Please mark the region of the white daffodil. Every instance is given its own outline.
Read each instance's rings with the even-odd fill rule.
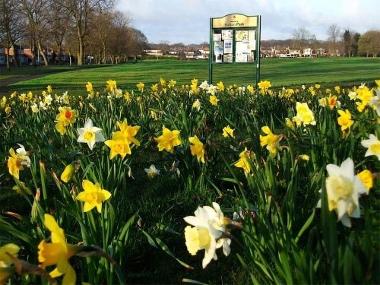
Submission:
[[[350,217],[355,218],[360,218],[359,196],[366,192],[365,188],[358,177],[354,175],[354,164],[351,158],[348,158],[339,166],[332,164],[328,164],[326,168],[329,176],[326,179],[326,190],[329,210],[331,211],[335,210],[338,216],[338,221],[341,221],[344,226],[351,227],[351,222]]]
[[[192,107],[192,108],[197,110],[198,111],[200,110],[201,106],[201,101],[200,103],[199,99],[197,99],[193,102]]]
[[[160,172],[156,167],[154,167],[156,166],[152,164],[149,168],[145,168],[144,171],[148,174],[146,175],[150,178],[153,178],[161,173]]]
[[[375,95],[371,101],[371,103],[376,111],[378,116],[380,116],[380,89],[379,87],[376,91],[376,97]]]
[[[27,152],[22,144],[18,144],[20,147],[16,149],[17,157],[20,159],[21,165],[28,167],[30,167],[31,163],[28,152]]]
[[[35,103],[30,106],[32,107],[30,107],[33,113],[38,113],[39,112],[39,108],[37,104]]]
[[[92,150],[96,142],[101,142],[105,141],[105,139],[102,133],[101,134],[102,129],[93,126],[93,123],[91,119],[87,119],[85,123],[84,128],[79,128],[78,131],[79,136],[77,141],[81,143],[87,143],[90,149]]]
[[[211,86],[210,84],[207,90],[207,94],[208,93],[212,95],[215,95],[218,90],[218,87],[211,84]]]
[[[370,134],[369,137],[369,139],[365,140],[364,139],[361,143],[363,147],[368,148],[365,155],[366,157],[369,156],[373,155],[377,156],[380,161],[380,141],[374,134]]]
[[[225,227],[227,223],[221,210],[218,204],[214,202],[213,204],[213,208],[208,206],[200,207],[194,212],[195,216],[188,216],[184,218],[185,221],[194,227],[188,226],[185,229],[185,237],[187,249],[191,255],[195,255],[200,250],[205,250],[205,255],[202,261],[202,267],[205,268],[210,263],[212,259],[217,260],[216,249],[223,247],[223,253],[227,256],[230,252],[230,246],[231,240],[222,236],[226,232]]]
[[[207,81],[206,80],[202,82],[199,87],[200,89],[207,90],[209,87],[209,85]]]

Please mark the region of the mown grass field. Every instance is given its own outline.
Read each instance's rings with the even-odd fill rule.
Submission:
[[[110,79],[116,80],[121,88],[129,88],[141,81],[148,85],[157,82],[160,77],[177,80],[177,84],[189,84],[191,79],[196,78],[201,81],[208,79],[208,61],[150,60],[146,60],[135,64],[130,64],[84,67],[80,68],[74,67],[40,67],[39,69],[31,68],[22,69],[11,72],[11,78],[19,77],[16,83],[11,81],[6,91],[23,90],[34,90],[41,89],[50,84],[57,90],[68,90],[75,91],[84,88],[84,84],[88,81],[92,82],[95,87],[103,86],[105,82]],[[380,69],[380,58],[324,58],[304,59],[266,59],[262,60],[261,78],[272,81],[272,85],[278,87],[314,83],[328,83],[359,84],[363,82],[370,82],[379,77]],[[239,65],[215,65],[214,81],[222,81],[226,84],[248,84],[254,82],[254,65],[241,64]],[[7,75],[7,71],[2,70],[0,80]],[[2,85],[7,84],[4,79]],[[6,79],[10,82],[10,76]]]

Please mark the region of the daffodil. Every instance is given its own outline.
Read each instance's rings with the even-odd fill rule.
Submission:
[[[83,211],[86,212],[90,211],[94,208],[96,207],[97,211],[101,214],[102,207],[102,203],[107,200],[111,197],[111,193],[106,190],[101,188],[100,184],[98,183],[95,184],[88,180],[83,180],[82,185],[84,191],[80,192],[76,198],[76,199],[81,201],[85,203],[84,204]]]
[[[225,89],[225,87],[222,81],[221,81],[217,83],[217,87],[219,91],[223,92]]]
[[[342,132],[344,132],[350,129],[350,128],[354,122],[351,118],[351,114],[348,109],[344,110],[346,111],[340,110],[337,111],[340,116],[339,116],[337,120],[339,125],[341,128]]]
[[[159,151],[165,150],[172,153],[174,151],[174,147],[177,146],[181,145],[180,132],[179,130],[174,130],[172,131],[167,128],[163,127],[162,135],[156,138],[155,139],[158,144],[157,146],[158,146]]]
[[[46,214],[44,216],[44,222],[45,226],[51,233],[51,242],[49,243],[44,240],[42,240],[38,246],[38,260],[42,268],[45,268],[49,266],[56,265],[56,268],[48,274],[53,278],[59,277],[63,275],[62,285],[69,285],[76,284],[76,275],[75,271],[71,265],[70,266],[69,260],[75,253],[75,246],[68,244],[65,237],[64,230],[60,228],[53,216]]]
[[[245,148],[245,150],[240,153],[239,156],[239,160],[233,165],[236,167],[241,168],[243,169],[245,174],[248,174],[251,170],[250,162],[249,161],[251,154],[251,152],[247,150],[247,148]]]
[[[316,123],[313,112],[310,110],[307,104],[308,103],[303,103],[297,102],[296,105],[296,109],[297,113],[295,117],[293,117],[293,121],[298,125],[296,126],[304,125],[302,126],[311,125],[315,125]]]
[[[371,101],[372,106],[373,106],[376,111],[378,116],[380,116],[380,86],[376,91],[376,96],[373,97]]]
[[[196,255],[198,251],[205,250],[205,254],[202,263],[202,267],[204,268],[210,263],[212,259],[217,260],[216,249],[223,247],[223,251],[224,255],[228,256],[230,252],[230,246],[231,240],[223,236],[226,232],[226,226],[228,222],[220,208],[219,204],[214,202],[212,207],[208,206],[198,207],[193,216],[188,216],[183,219],[192,226],[185,227],[185,240],[187,249],[191,255]]]
[[[73,164],[68,164],[65,168],[60,177],[63,182],[68,183],[70,181],[74,174],[75,170],[75,168]]]
[[[153,178],[161,173],[160,172],[156,167],[154,167],[156,166],[152,164],[149,168],[145,168],[144,170],[149,178]]]
[[[140,129],[140,126],[136,126],[128,125],[128,123],[126,120],[122,122],[117,122],[117,124],[120,130],[120,135],[124,137],[129,143],[132,143],[136,145],[136,146],[140,146],[140,143],[135,137]],[[118,134],[118,132],[115,133]]]
[[[12,243],[8,243],[0,247],[0,284],[7,284],[7,281],[11,274],[13,270],[12,269],[13,262],[12,257],[17,258],[18,253],[20,249],[17,245]]]
[[[279,135],[274,135],[268,126],[264,126],[261,128],[262,132],[265,134],[264,136],[260,135],[260,145],[263,147],[267,146],[266,147],[266,148],[270,153],[272,155],[276,155],[279,147],[279,142],[281,138]]]
[[[223,131],[222,135],[224,135],[222,136],[226,138],[229,137],[233,138],[235,137],[234,135],[234,131],[236,130],[232,129],[228,124],[226,127],[224,127],[222,131]]]
[[[328,176],[326,180],[326,188],[328,204],[328,209],[331,211],[336,211],[338,217],[338,221],[341,221],[346,227],[351,227],[350,217],[356,218],[360,218],[359,198],[361,194],[366,193],[365,187],[357,176],[354,175],[354,164],[351,158],[348,158],[339,166],[332,164],[328,164],[327,167]]]
[[[192,136],[194,137],[189,137],[189,142],[191,143],[190,147],[191,153],[192,155],[197,157],[198,162],[206,163],[205,162],[205,157],[204,159],[205,152],[203,143],[201,142],[197,136]]]
[[[91,82],[87,82],[86,85],[86,91],[89,93],[93,93],[94,89],[93,91],[93,84]]]
[[[357,104],[357,108],[359,112],[363,112],[366,107],[370,104],[373,98],[373,92],[366,86],[363,85],[359,87],[356,92],[357,92],[357,98],[361,101],[356,103]]]
[[[364,186],[366,190],[367,194],[372,187],[373,187],[373,183],[374,177],[371,171],[370,171],[366,169],[357,174],[357,176],[360,180]]]
[[[66,132],[66,127],[73,124],[75,122],[76,118],[76,111],[71,109],[71,107],[59,107],[59,112],[57,116],[56,117],[56,130],[62,135],[64,135]]]
[[[23,145],[19,144],[20,147],[16,149],[16,152],[12,147],[9,151],[10,157],[9,155],[7,163],[9,174],[10,174],[14,177],[18,179],[19,179],[19,173],[21,169],[22,171],[24,167],[30,167],[31,162],[28,154],[25,149]]]
[[[112,93],[116,92],[117,88],[117,84],[115,80],[108,80],[106,83],[106,88],[107,92]]]
[[[123,137],[119,138],[117,137],[115,137],[110,140],[105,141],[104,143],[111,149],[110,154],[110,159],[113,159],[116,155],[120,155],[123,159],[127,154],[131,154],[131,150],[128,141],[126,141]]]
[[[367,157],[368,156],[375,155],[380,161],[380,141],[374,134],[370,134],[369,137],[369,139],[361,141],[361,145],[367,149],[365,156]]]
[[[218,105],[219,99],[214,95],[210,95],[209,100],[209,102],[212,104],[210,105],[216,106]]]
[[[96,142],[103,142],[105,139],[102,133],[101,134],[102,129],[93,126],[93,123],[91,119],[87,119],[83,128],[79,128],[78,130],[78,134],[79,136],[77,140],[79,143],[87,143],[88,147],[92,150]]]
[[[177,82],[175,80],[171,79],[168,83],[168,87],[170,88],[174,88]]]
[[[197,99],[193,102],[192,107],[192,108],[197,110],[198,111],[200,110],[201,106],[201,101],[200,103],[199,99]]]
[[[258,88],[259,86],[260,92],[261,94],[265,94],[271,86],[271,82],[267,80],[263,81],[260,81],[258,84]]]
[[[138,91],[143,92],[145,84],[144,86],[144,83],[140,82],[137,84],[136,85],[136,86],[138,90]]]

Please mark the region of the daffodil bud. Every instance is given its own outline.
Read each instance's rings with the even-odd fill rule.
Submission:
[[[72,178],[75,171],[73,164],[68,164],[70,165],[67,165],[61,175],[61,180],[66,183],[68,183]]]

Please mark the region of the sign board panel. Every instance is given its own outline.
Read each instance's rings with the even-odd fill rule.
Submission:
[[[258,82],[260,75],[260,48],[261,26],[261,16],[249,16],[241,14],[229,14],[222,17],[214,18],[210,18],[210,45],[209,68],[209,83],[212,83],[212,78],[213,64],[249,63],[256,63],[256,82]]]
[[[237,28],[241,27],[248,28],[256,28],[258,24],[258,16],[248,16],[240,14],[230,14],[223,17],[215,18],[212,19],[212,24],[213,28]]]

